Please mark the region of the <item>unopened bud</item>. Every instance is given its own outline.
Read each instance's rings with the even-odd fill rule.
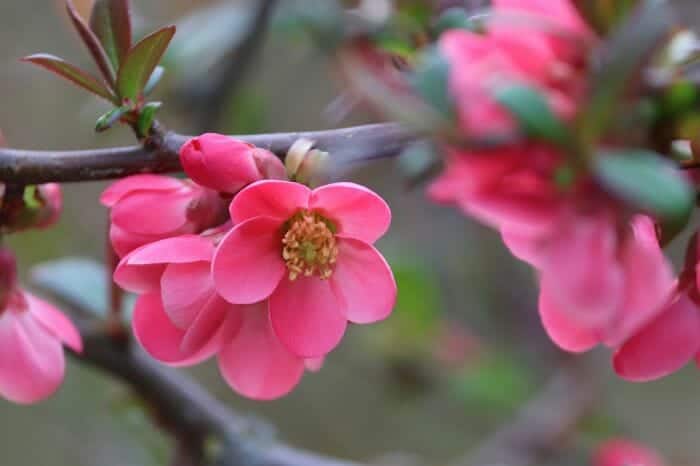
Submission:
[[[256,165],[263,179],[271,179],[286,180],[287,178],[285,166],[275,154],[267,150],[260,148],[255,148],[253,152],[253,156]]]
[[[235,193],[248,184],[260,179],[261,177],[253,157],[254,146],[243,141],[237,140],[224,135],[213,133],[207,133],[191,139],[180,149],[180,160],[187,175],[198,184],[224,193]]]
[[[299,168],[306,156],[308,152],[312,149],[314,142],[308,139],[300,138],[292,144],[292,145],[289,149],[285,158],[285,165],[289,179],[294,179]]]
[[[285,162],[289,178],[300,183],[306,184],[311,186],[319,183],[325,175],[329,154],[318,149],[313,149],[313,142],[303,138],[296,141],[289,149]]]
[[[60,186],[54,182],[42,185],[25,187],[17,189],[9,189],[4,185],[0,191],[0,228],[6,232],[14,232],[26,230],[32,228],[48,228],[57,222],[62,211],[62,195]]]

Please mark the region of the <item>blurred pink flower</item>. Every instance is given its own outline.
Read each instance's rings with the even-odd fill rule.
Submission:
[[[666,464],[659,454],[656,451],[641,443],[622,438],[607,441],[599,445],[594,455],[592,465],[595,466],[665,466]]]
[[[286,179],[285,168],[281,161],[271,152],[221,134],[207,133],[189,140],[180,150],[180,159],[184,169],[189,177],[200,185],[226,193],[235,193],[248,184],[258,180],[267,178],[280,179]]]
[[[581,216],[565,219],[550,237],[533,240],[540,244],[523,245],[528,241],[521,238],[518,247],[527,252],[540,274],[541,287],[539,305],[542,322],[551,339],[563,349],[574,352],[583,352],[600,343],[615,348],[660,313],[673,288],[672,270],[659,245],[653,222],[646,216],[634,216],[628,226],[621,228],[613,214],[604,212],[597,216]]]
[[[153,357],[167,364],[178,366],[193,365],[217,354],[220,371],[232,389],[246,397],[263,400],[278,398],[286,394],[294,388],[303,374],[306,365],[317,369],[321,361],[307,361],[291,353],[278,341],[271,328],[267,301],[243,305],[229,304],[216,293],[210,272],[214,246],[211,239],[193,235],[186,235],[156,242],[137,249],[124,257],[115,272],[115,281],[126,289],[141,294],[135,306],[133,324],[136,339]]]
[[[372,323],[386,318],[392,310],[396,296],[396,285],[390,267],[372,244],[388,230],[391,217],[389,208],[383,199],[368,189],[352,183],[335,183],[312,190],[298,183],[267,180],[257,182],[243,189],[231,203],[230,212],[234,227],[222,241],[215,255],[212,270],[217,291],[229,302],[241,304],[256,303],[269,298],[270,320],[275,333],[282,343],[294,354],[308,359],[323,356],[335,348],[344,334],[348,321],[356,323]]]
[[[166,176],[144,174],[131,176],[116,182],[102,193],[101,203],[111,209],[110,239],[115,250],[120,257],[138,247],[158,240],[183,234],[197,233],[223,222],[224,202],[215,191],[207,189],[188,181]]]
[[[63,344],[77,352],[82,351],[82,339],[72,323],[59,311],[51,305],[22,290],[16,282],[16,266],[14,257],[8,250],[0,250],[0,396],[16,403],[27,404],[38,402],[52,395],[63,381],[65,368]]]
[[[456,204],[464,214],[473,217],[494,228],[529,235],[551,230],[558,219],[566,200],[552,180],[561,155],[545,145],[532,144],[525,146],[511,146],[488,152],[468,152],[448,149],[448,156],[445,171],[429,186],[428,195],[434,202]]]

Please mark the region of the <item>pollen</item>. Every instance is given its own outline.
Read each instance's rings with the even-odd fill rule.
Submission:
[[[316,213],[304,210],[297,213],[286,224],[287,228],[282,239],[282,255],[288,270],[290,280],[295,280],[300,276],[310,277],[316,275],[325,280],[331,276],[337,259],[338,251],[337,243],[334,232],[335,227],[329,220]]]

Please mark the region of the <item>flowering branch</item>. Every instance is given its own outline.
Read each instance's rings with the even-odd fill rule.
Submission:
[[[71,151],[40,151],[0,148],[0,181],[25,185],[52,182],[69,182],[113,179],[144,172],[157,173],[177,172],[181,170],[178,151],[189,137],[170,132],[161,137],[146,139],[143,146],[139,146]],[[322,131],[277,133],[235,136],[240,139],[271,151],[282,157],[299,137],[315,141],[318,148],[331,153],[337,163],[343,165],[355,162],[398,155],[416,137],[395,124],[375,124]]]
[[[253,436],[260,421],[238,416],[223,403],[214,398],[201,386],[181,372],[160,365],[144,353],[138,345],[129,345],[127,341],[115,341],[103,326],[98,326],[86,316],[93,314],[76,299],[53,288],[39,287],[62,302],[77,324],[84,342],[82,354],[71,353],[79,362],[91,365],[122,381],[133,389],[151,407],[153,416],[177,441],[177,464],[212,464],[218,466],[253,464],[264,466],[360,466],[360,464],[293,448],[273,441],[261,441]],[[562,447],[562,439],[573,433],[577,424],[587,414],[594,400],[595,390],[581,366],[569,361],[519,413],[508,425],[496,433],[472,454],[451,463],[455,466],[466,464],[478,466],[482,465],[525,466],[536,463]],[[205,463],[204,444],[207,437],[215,437],[222,447],[212,463]]]

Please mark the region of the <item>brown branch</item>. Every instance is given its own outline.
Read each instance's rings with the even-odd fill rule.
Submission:
[[[158,173],[176,172],[181,170],[178,151],[189,137],[168,132],[161,141],[147,141],[144,147],[140,146],[73,151],[40,151],[0,148],[0,183],[37,184],[51,182],[71,182],[112,179],[143,172]],[[297,139],[303,137],[316,141],[318,148],[330,152],[335,162],[341,166],[365,160],[394,156],[417,138],[396,124],[386,123],[321,131],[278,133],[234,136],[269,150],[282,157]]]
[[[220,452],[211,464],[218,466],[360,466],[356,463],[327,457],[270,441],[262,441],[251,436],[256,423],[236,415],[229,407],[212,396],[200,385],[180,371],[158,364],[137,346],[123,341],[115,341],[104,328],[85,316],[92,314],[75,299],[54,289],[38,287],[61,302],[77,324],[83,339],[84,347],[82,354],[70,353],[79,362],[93,366],[126,384],[146,403],[157,423],[171,433],[176,442],[174,465],[203,465],[205,440],[210,436],[216,438],[221,444]]]
[[[522,408],[514,420],[494,434],[473,453],[455,462],[451,466],[527,466],[540,464],[553,454],[562,449],[566,439],[574,433],[578,424],[589,412],[595,400],[595,390],[590,377],[583,368],[571,361],[548,383],[538,395]]]

